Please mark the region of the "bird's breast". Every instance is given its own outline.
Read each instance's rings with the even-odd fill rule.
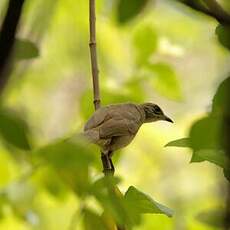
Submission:
[[[133,139],[136,136],[134,135],[126,135],[128,136],[114,137],[112,138],[109,148],[110,151],[115,151],[119,149],[123,148],[130,144],[130,143]]]

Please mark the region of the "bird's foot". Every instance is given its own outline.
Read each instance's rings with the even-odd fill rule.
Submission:
[[[104,169],[103,171],[105,175],[113,175],[115,170],[114,167],[113,163],[112,162],[111,158],[109,158],[108,154],[106,154],[102,153],[101,156],[102,161],[103,165],[103,169]]]

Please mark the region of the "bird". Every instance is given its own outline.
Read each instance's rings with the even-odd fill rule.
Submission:
[[[112,161],[112,157],[114,152],[125,147],[130,144],[136,135],[142,124],[147,123],[153,122],[161,120],[171,122],[173,123],[172,119],[165,115],[161,108],[157,104],[148,102],[148,103],[137,104],[135,103],[127,103],[113,104],[101,107],[95,111],[86,123],[84,127],[84,136],[88,141],[97,145],[100,147],[102,155],[102,160],[107,161],[107,165],[111,165],[106,169],[112,171],[114,174],[114,167]]]

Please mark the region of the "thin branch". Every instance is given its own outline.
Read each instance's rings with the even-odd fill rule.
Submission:
[[[215,18],[222,24],[230,24],[230,16],[222,7],[216,0],[204,0],[204,1],[209,9],[212,13]]]
[[[200,3],[195,0],[190,1],[190,0],[183,1],[181,0],[176,0],[196,10],[212,17],[216,19],[219,23],[223,24],[228,25],[230,24],[230,16],[222,7],[216,0],[203,0],[203,3],[205,3],[205,5]]]
[[[89,41],[91,60],[91,65],[93,82],[94,102],[94,106],[96,111],[100,106],[100,97],[99,78],[99,74],[97,58],[96,45],[96,27],[95,22],[96,24],[95,5],[95,0],[89,0],[89,14],[90,34],[90,43]],[[113,165],[108,153],[103,153],[102,151],[101,156],[101,158],[103,167],[103,171],[105,176],[113,174],[114,170]],[[117,227],[118,230],[124,230],[124,228],[120,227]]]
[[[90,5],[89,9],[90,9],[89,15],[90,27],[90,43],[89,41],[91,60],[91,65],[93,81],[93,85],[94,101],[94,105],[96,111],[99,107],[100,109],[100,98],[99,79],[99,72],[97,59],[96,40],[96,29],[95,22],[96,24],[95,5],[95,0],[90,0]]]
[[[16,31],[18,26],[24,2],[24,0],[10,0],[9,3],[6,15],[4,19],[0,33],[0,90],[1,92],[4,88],[8,80],[8,76],[6,72],[6,70],[10,57],[10,56],[14,43]]]
[[[209,11],[204,4],[201,4],[201,2],[196,0],[185,0],[187,1],[181,0],[176,0],[190,7],[191,8],[195,9],[196,10],[204,13],[210,15],[210,12]]]
[[[97,57],[96,42],[96,23],[95,4],[95,0],[89,0],[89,14],[90,34],[90,42],[89,42],[91,61],[91,65],[93,84],[94,104],[95,110],[99,109],[101,105],[100,95],[99,78],[99,73]],[[113,173],[113,168],[111,164],[111,160],[109,158],[108,154],[104,153],[101,153],[101,158],[103,167],[103,171],[105,175],[111,174],[112,171]]]

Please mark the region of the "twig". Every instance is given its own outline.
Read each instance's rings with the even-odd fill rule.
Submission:
[[[91,65],[93,84],[94,104],[95,110],[99,109],[101,105],[100,102],[100,97],[99,78],[99,72],[97,59],[96,40],[96,27],[95,22],[96,24],[95,4],[95,0],[89,0],[89,14],[90,34],[90,42],[89,42],[91,61]],[[113,171],[110,159],[109,158],[108,154],[102,153],[101,154],[101,158],[103,167],[103,171],[105,175],[111,174],[111,171]]]
[[[210,15],[209,10],[206,8],[207,7],[196,0],[190,0],[192,1],[188,0],[184,1],[185,0],[176,0],[190,7],[191,8],[195,9],[196,10],[204,13]]]
[[[2,92],[8,80],[8,76],[6,72],[6,69],[10,56],[14,43],[16,31],[20,18],[24,1],[25,0],[10,0],[6,15],[4,19],[0,33],[0,92]]]
[[[229,25],[230,23],[230,16],[221,6],[216,0],[204,0],[205,5],[203,5],[199,3],[195,0],[190,1],[190,0],[185,1],[179,0],[178,1],[198,11],[215,18],[218,22],[222,24]]]
[[[90,29],[90,43],[89,41],[91,60],[91,65],[93,81],[93,85],[94,101],[94,105],[96,111],[99,107],[100,109],[100,98],[99,79],[99,72],[97,59],[96,40],[96,28],[95,24],[96,20],[95,9],[95,0],[90,0],[90,5],[89,9],[90,9],[89,13]]]
[[[230,24],[230,16],[222,7],[216,0],[204,0],[204,1],[209,9],[212,13],[215,18],[222,24]]]

